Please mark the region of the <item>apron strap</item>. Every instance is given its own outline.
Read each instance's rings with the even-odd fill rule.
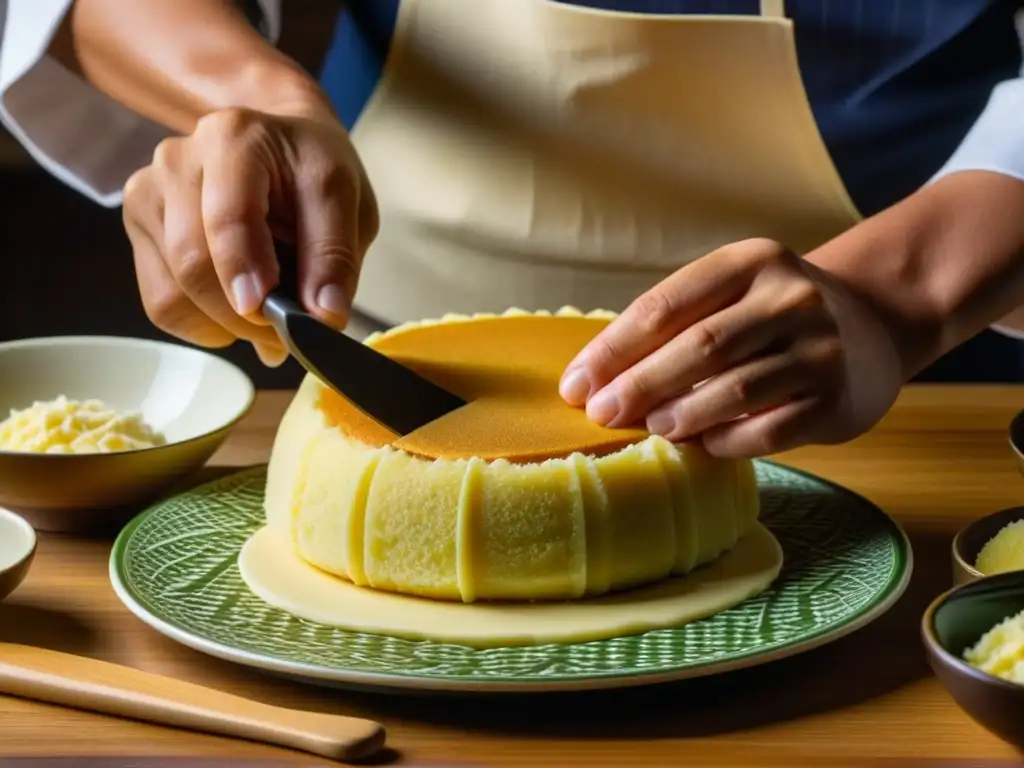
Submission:
[[[784,18],[786,16],[785,9],[785,0],[760,0],[760,15],[768,17]]]

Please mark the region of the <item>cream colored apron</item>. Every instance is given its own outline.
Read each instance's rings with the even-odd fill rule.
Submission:
[[[355,303],[360,312],[384,325],[456,312],[555,309],[564,304],[621,311],[638,295],[681,266],[725,244],[752,236],[774,238],[804,253],[854,225],[860,218],[835,168],[812,115],[798,66],[792,22],[785,16],[782,0],[762,0],[760,16],[654,15],[607,12],[543,0],[403,0],[383,79],[351,133],[381,205],[381,231],[366,259]],[[353,336],[370,331],[375,323],[362,316],[352,323]]]

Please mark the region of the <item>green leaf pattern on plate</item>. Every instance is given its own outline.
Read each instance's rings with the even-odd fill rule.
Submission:
[[[758,461],[757,473],[762,492],[762,519],[781,542],[786,560],[778,581],[766,592],[733,609],[683,627],[588,643],[484,650],[347,631],[299,619],[267,605],[248,591],[236,567],[237,554],[248,537],[264,523],[263,501],[266,467],[242,471],[161,502],[137,517],[122,533],[114,547],[113,564],[123,588],[146,612],[171,626],[206,641],[268,659],[313,667],[321,671],[469,681],[549,682],[611,677],[630,677],[700,669],[810,642],[851,624],[886,601],[899,589],[909,566],[908,543],[900,530],[885,514],[860,497],[817,478],[771,462]]]

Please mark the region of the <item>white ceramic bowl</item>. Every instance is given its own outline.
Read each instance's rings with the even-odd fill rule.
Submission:
[[[37,542],[34,530],[24,519],[5,509],[0,506],[0,600],[2,600],[17,588],[24,579],[34,558]]]
[[[0,344],[0,420],[6,419],[11,409],[24,409],[36,401],[48,401],[63,395],[73,400],[99,399],[118,411],[140,411],[145,422],[165,436],[167,443],[159,447],[106,454],[40,454],[0,451],[0,503],[27,517],[37,529],[80,530],[94,527],[92,523],[108,509],[136,505],[152,500],[204,464],[221,445],[231,429],[251,408],[255,394],[253,382],[235,365],[200,349],[163,342],[121,337],[71,336],[29,339]]]

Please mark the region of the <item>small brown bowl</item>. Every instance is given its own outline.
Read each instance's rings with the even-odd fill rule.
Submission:
[[[1010,523],[1024,519],[1024,507],[1013,507],[996,512],[977,519],[959,531],[952,542],[953,585],[960,585],[986,576],[975,567],[976,560],[982,548],[1001,530]]]
[[[937,677],[958,705],[976,722],[1001,739],[1024,750],[1024,685],[1012,683],[971,667],[963,659],[963,652],[1000,621],[1024,610],[1024,570],[980,578],[952,589],[934,600],[923,615],[920,629],[930,665]]]

